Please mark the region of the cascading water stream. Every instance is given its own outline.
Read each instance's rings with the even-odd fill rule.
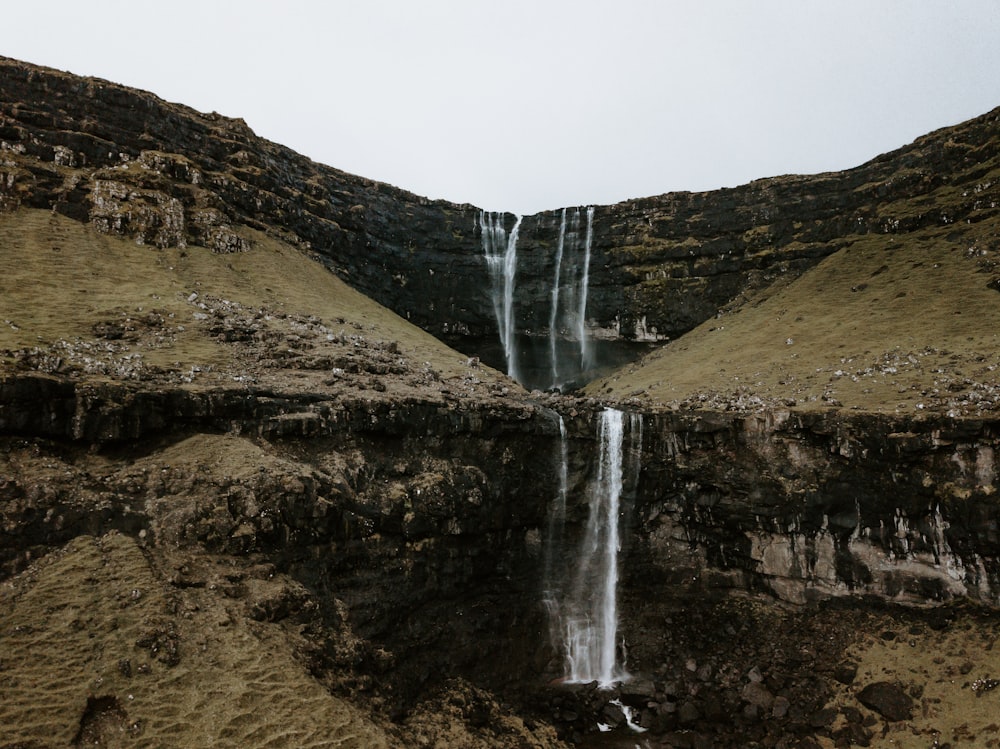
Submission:
[[[626,471],[635,472],[638,467],[638,451],[641,447],[641,421],[637,415],[628,418],[629,445],[626,450],[626,419],[621,411],[608,408],[600,414],[598,430],[599,454],[597,478],[591,486],[587,527],[579,552],[574,584],[568,598],[559,609],[566,666],[566,681],[573,683],[597,682],[604,687],[629,678],[617,658],[617,592],[621,505],[626,484]]]
[[[478,217],[483,255],[488,269],[491,297],[508,376],[529,387],[564,389],[582,384],[594,364],[592,345],[587,333],[587,308],[595,207],[586,207],[586,228],[582,228],[584,210],[580,208],[562,209],[560,219],[549,299],[548,332],[548,373],[542,361],[536,362],[531,358],[540,350],[529,342],[518,351],[517,307],[523,310],[541,301],[536,297],[516,298],[518,264],[517,245],[522,219],[518,215],[508,233],[504,213],[480,211]],[[569,353],[573,342],[577,345],[575,355]],[[526,350],[529,358],[520,361]],[[524,287],[529,290],[534,287],[529,283]]]
[[[586,334],[586,318],[589,281],[589,272],[591,249],[593,234],[593,227],[594,207],[587,207],[587,223],[584,246],[584,263],[581,283],[580,302],[577,319],[578,325],[577,332],[579,343],[580,371],[583,372],[590,368],[591,363],[590,359],[588,342]]]
[[[552,376],[552,387],[559,387],[560,382],[559,375],[557,345],[561,270],[564,250],[566,229],[566,209],[562,208],[556,256],[554,280],[551,295],[552,300],[549,325],[551,370]]]
[[[559,424],[560,436],[557,471],[558,481],[558,492],[550,511],[545,541],[543,564],[543,602],[549,614],[550,630],[550,637],[553,643],[559,643],[561,639],[561,604],[563,593],[564,570],[562,566],[564,560],[563,545],[567,494],[568,490],[568,444],[566,426],[563,418],[559,414]]]
[[[484,254],[490,274],[492,297],[499,333],[505,356],[508,376],[520,383],[517,359],[516,344],[516,329],[514,317],[514,297],[516,270],[516,246],[521,219],[518,215],[508,237],[503,221],[504,214],[480,211],[481,240]]]
[[[553,279],[550,295],[549,330],[550,388],[561,389],[569,383],[579,383],[581,376],[593,365],[586,325],[590,259],[593,234],[594,207],[587,207],[586,212],[587,220],[585,232],[581,231],[581,208],[561,209]],[[576,341],[576,356],[572,357],[559,350],[561,337]]]

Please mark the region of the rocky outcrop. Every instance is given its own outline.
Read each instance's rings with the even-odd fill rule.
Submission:
[[[833,413],[774,412],[741,416],[705,412],[695,415],[661,415],[646,419],[647,440],[628,567],[629,580],[640,589],[672,581],[701,588],[731,587],[766,591],[795,604],[836,596],[875,596],[884,600],[924,604],[969,596],[994,606],[1000,602],[1000,569],[996,546],[1000,507],[996,499],[998,426],[994,420],[898,417]]]
[[[49,376],[29,375],[4,379],[0,397],[3,573],[6,577],[83,533],[99,536],[115,530],[136,539],[180,591],[217,585],[256,622],[311,621],[301,657],[336,688],[405,724],[423,714],[412,706],[444,677],[461,677],[523,700],[523,712],[544,711],[566,737],[580,740],[600,722],[628,731],[622,706],[660,737],[675,731],[734,732],[733,746],[746,731],[776,724],[793,733],[836,732],[818,717],[830,693],[815,686],[814,663],[781,653],[768,620],[718,611],[716,601],[730,591],[762,592],[810,608],[840,598],[939,604],[966,597],[997,604],[995,461],[998,425],[988,420],[856,416],[825,412],[644,414],[640,476],[627,500],[622,538],[620,633],[640,668],[666,660],[662,670],[611,691],[544,684],[563,673],[558,643],[549,640],[542,590],[548,527],[559,484],[560,429],[552,406],[563,412],[567,439],[566,549],[577,548],[588,517],[587,489],[596,472],[595,402],[550,396],[543,407],[502,398],[456,403],[416,398],[404,401],[372,391],[351,397],[256,390],[143,389],[138,384],[93,386]],[[772,643],[771,678],[744,676],[754,639]],[[850,631],[835,628],[838,612],[829,611],[812,625],[844,642]],[[492,698],[461,698],[473,726]],[[196,559],[207,552],[226,575],[205,578]],[[809,608],[787,626],[789,636],[802,637]],[[492,642],[504,658],[482,658],[482,642]],[[669,660],[662,650],[666,632],[672,645]],[[839,667],[833,652],[822,668]]]
[[[83,78],[2,58],[0,87],[0,208],[8,210],[20,206],[49,208],[107,231],[131,237],[138,243],[159,246],[204,245],[221,252],[243,249],[230,230],[236,224],[268,231],[312,251],[359,290],[434,332],[493,329],[491,301],[468,281],[485,276],[474,231],[478,211],[470,206],[428,200],[395,188],[320,165],[284,147],[255,136],[243,121],[167,103],[153,95],[101,80]]]
[[[123,532],[168,555],[171,549],[199,549],[237,559],[264,561],[301,582],[319,602],[328,626],[348,626],[367,650],[348,649],[342,642],[327,656],[340,671],[351,668],[393,674],[386,692],[403,703],[443,675],[468,674],[487,684],[521,677],[535,648],[517,645],[518,654],[500,667],[480,660],[481,638],[534,641],[544,626],[538,602],[539,541],[554,480],[549,449],[559,424],[551,410],[500,400],[462,405],[369,396],[354,399],[244,391],[150,391],[122,386],[88,387],[54,378],[6,378],[0,389],[0,430],[3,434],[0,522],[0,569],[6,577],[82,533]],[[110,458],[127,444],[130,457],[120,461]]]
[[[200,244],[225,252],[247,249],[231,227],[242,224],[272,232],[312,252],[362,292],[466,352],[501,366],[488,272],[482,251],[480,211],[472,206],[429,200],[327,167],[254,135],[243,121],[194,111],[121,86],[0,58],[0,210],[22,205],[49,208],[151,246]],[[674,193],[595,208],[586,318],[588,334],[600,340],[595,364],[615,365],[637,353],[620,344],[675,338],[711,316],[736,297],[783,274],[799,272],[865,233],[902,235],[932,226],[948,226],[958,242],[964,225],[996,217],[1000,188],[991,176],[1000,159],[1000,110],[933,134],[849,171],[803,177],[776,177],[736,188],[700,193]],[[521,220],[514,317],[527,370],[548,354],[548,333],[561,211],[547,211]],[[573,333],[560,328],[558,338],[572,341]],[[510,229],[515,217],[502,218]]]

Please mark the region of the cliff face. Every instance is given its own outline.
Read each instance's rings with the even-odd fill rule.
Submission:
[[[550,447],[559,423],[548,409],[497,400],[459,406],[420,398],[403,399],[371,393],[358,398],[238,390],[88,386],[42,375],[5,379],[0,386],[1,479],[0,568],[6,580],[81,535],[116,532],[136,539],[174,593],[218,584],[228,598],[246,605],[251,620],[310,623],[312,634],[300,654],[310,669],[327,674],[338,691],[363,700],[377,677],[379,701],[387,711],[407,711],[444,677],[461,675],[493,687],[514,684],[545,663],[544,619],[539,602],[540,535],[555,486]],[[264,594],[254,586],[261,565],[296,582]],[[510,649],[503,664],[481,660],[484,638]],[[212,558],[229,570],[228,581],[211,583]],[[179,659],[187,657],[196,644],[181,637],[174,642]]]
[[[1000,507],[996,501],[997,431],[996,421],[809,413],[769,412],[743,416],[656,416],[646,430],[651,437],[637,500],[638,516],[631,580],[638,586],[704,576],[699,586],[719,585],[764,590],[794,603],[846,595],[872,595],[887,600],[922,603],[969,596],[996,605],[1000,600],[997,536]]]
[[[558,746],[549,723],[564,737],[581,742],[599,722],[624,723],[611,701],[624,701],[657,737],[695,731],[717,746],[741,746],[749,731],[776,737],[833,736],[846,729],[823,711],[835,696],[829,685],[853,678],[858,666],[842,651],[862,633],[904,628],[911,634],[946,629],[954,612],[926,621],[917,614],[885,616],[871,601],[936,604],[967,598],[998,604],[996,422],[797,413],[644,415],[635,481],[629,480],[623,507],[619,630],[634,680],[613,690],[548,685],[563,673],[562,654],[543,603],[548,565],[573,569],[585,539],[598,454],[594,404],[553,396],[548,403],[564,411],[567,498],[563,546],[552,547],[552,523],[560,486],[561,429],[552,409],[499,399],[458,404],[373,394],[335,397],[250,390],[92,386],[49,377],[6,378],[0,391],[2,568],[6,579],[34,581],[52,548],[71,570],[84,533],[105,549],[134,540],[154,572],[136,582],[120,573],[108,595],[113,607],[137,589],[144,600],[160,589],[168,602],[151,611],[135,639],[107,644],[110,659],[174,675],[198,667],[206,642],[219,649],[218,628],[252,625],[261,650],[278,632],[316,679],[370,711],[407,747],[445,727],[428,728],[425,711],[465,724],[480,739],[456,739],[455,746]],[[155,737],[156,713],[141,699],[149,683],[110,669],[104,692],[139,696],[128,712]],[[765,669],[767,705],[780,696],[796,706],[787,716],[743,709],[759,697],[742,682],[752,668]],[[734,591],[763,594],[802,606],[800,614],[766,614],[725,595]],[[515,729],[483,687],[499,691],[532,721]],[[434,707],[427,704],[446,676],[479,686],[451,688]],[[4,654],[7,668],[20,669],[14,633]],[[804,660],[781,637],[817,654]],[[854,602],[841,611],[827,602],[838,597]],[[483,657],[484,642],[503,657]],[[857,736],[872,735],[857,717]]]
[[[171,247],[198,244],[224,252],[245,249],[231,229],[238,224],[260,229],[312,251],[359,290],[437,334],[465,326],[479,331],[494,327],[488,294],[480,298],[468,279],[485,278],[475,232],[477,209],[424,199],[398,189],[322,166],[282,146],[257,138],[241,120],[201,113],[110,82],[77,77],[0,58],[0,137],[4,157],[1,207],[9,210],[19,206],[47,208],[150,246]]]

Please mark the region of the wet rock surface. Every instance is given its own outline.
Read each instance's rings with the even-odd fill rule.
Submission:
[[[991,420],[910,419],[871,415],[774,413],[743,417],[720,414],[672,415],[646,419],[647,446],[636,504],[637,533],[632,567],[651,579],[681,579],[685,565],[695,565],[690,575],[697,578],[700,567],[715,568],[715,585],[735,584],[766,589],[786,600],[800,603],[832,595],[874,593],[889,599],[919,602],[969,596],[995,603],[997,592],[992,526],[998,521],[992,482],[996,424]],[[976,459],[986,471],[976,473]]]

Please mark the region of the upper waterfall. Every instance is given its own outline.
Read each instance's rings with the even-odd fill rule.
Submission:
[[[579,287],[579,306],[577,314],[577,339],[579,343],[579,351],[580,361],[579,366],[580,372],[584,372],[590,367],[589,346],[586,328],[587,310],[587,302],[589,286],[589,276],[592,240],[593,240],[593,227],[594,207],[590,205],[587,209],[587,221],[583,252],[583,264],[582,275]]]
[[[562,390],[566,385],[579,381],[581,375],[592,365],[586,319],[594,209],[590,206],[586,210],[586,226],[581,240],[581,213],[579,208],[561,210],[550,302],[549,327],[549,350],[551,377],[549,388]],[[560,339],[575,339],[576,347],[575,352],[560,352]]]
[[[508,376],[520,383],[516,342],[516,322],[514,312],[514,294],[517,264],[517,253],[516,249],[521,217],[517,216],[513,228],[508,236],[503,220],[503,214],[483,211],[479,215],[483,250],[490,275],[492,299],[500,336],[506,360]]]
[[[523,220],[517,216],[509,232],[505,220],[507,214],[481,211],[478,217],[482,253],[488,268],[490,296],[508,375],[529,388],[565,390],[582,384],[596,363],[588,328],[588,303],[595,208],[563,208],[559,213],[557,237],[551,245],[547,239],[534,241],[523,258],[519,256],[518,239]],[[550,220],[545,217],[530,222],[529,237],[553,231]]]

